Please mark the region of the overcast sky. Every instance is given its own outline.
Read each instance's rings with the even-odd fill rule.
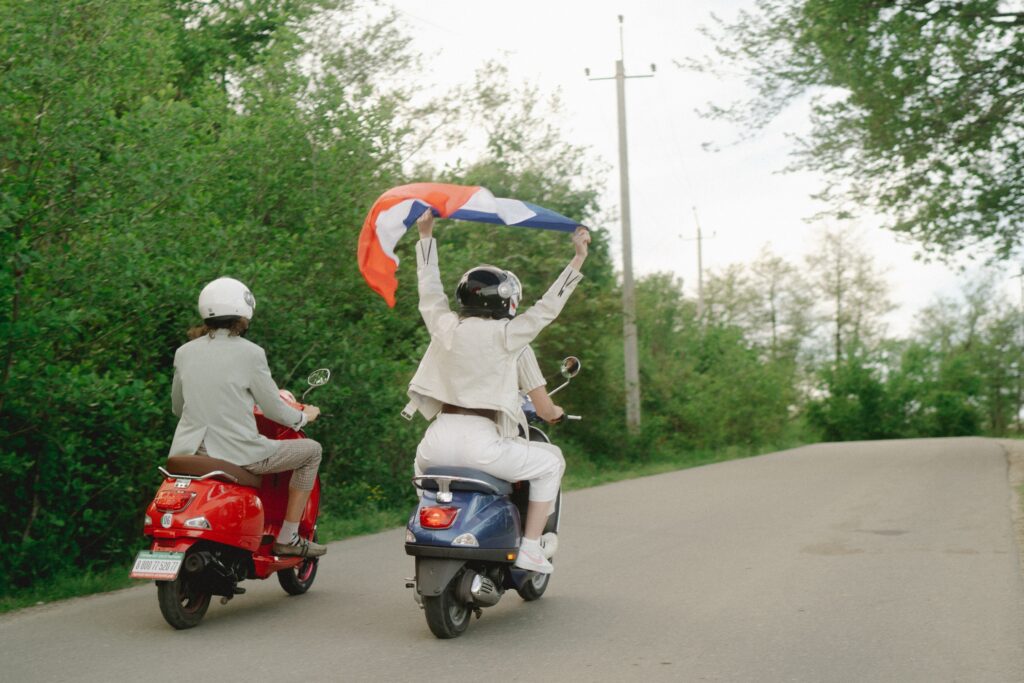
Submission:
[[[785,135],[808,130],[806,111],[796,105],[756,138],[735,144],[740,132],[730,125],[700,118],[694,111],[710,100],[724,103],[745,95],[743,82],[680,70],[674,62],[710,54],[710,44],[697,28],[708,23],[711,11],[727,19],[754,2],[741,0],[563,0],[500,2],[487,0],[392,0],[436,83],[469,83],[475,69],[490,58],[507,63],[513,80],[535,82],[544,92],[560,91],[565,107],[567,140],[589,147],[611,167],[602,206],[618,208],[619,196],[615,81],[591,81],[583,74],[586,67],[594,77],[613,75],[620,48],[618,14],[623,14],[626,74],[649,74],[651,62],[658,66],[654,77],[626,81],[634,272],[673,271],[683,278],[686,291],[695,295],[697,282],[696,231],[692,207],[696,207],[705,238],[703,256],[705,270],[753,261],[765,244],[792,263],[801,263],[821,226],[805,221],[820,208],[809,196],[822,186],[819,178],[809,173],[781,173],[793,144]],[[938,293],[954,296],[964,278],[949,267],[914,261],[915,248],[878,227],[878,221],[868,216],[859,221],[867,249],[887,272],[893,299],[901,307],[888,318],[890,332],[899,335],[911,331],[914,314]],[[620,254],[618,225],[611,227],[615,252]],[[723,144],[722,152],[704,151],[704,142]],[[1006,282],[1007,291],[1016,291],[1016,283]]]

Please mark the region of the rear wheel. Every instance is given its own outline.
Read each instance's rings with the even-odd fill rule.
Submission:
[[[187,573],[181,572],[174,581],[157,581],[158,600],[161,612],[166,621],[176,629],[187,629],[198,625],[204,616],[209,606],[211,598],[211,593],[199,590],[194,581],[190,580]]]
[[[280,585],[289,595],[301,595],[308,591],[315,579],[318,567],[319,557],[308,558],[295,567],[278,571],[277,576]],[[315,532],[312,541],[317,541],[317,536]]]
[[[437,637],[443,639],[455,638],[462,634],[468,626],[472,615],[472,611],[468,604],[459,600],[455,593],[461,574],[452,579],[439,596],[423,596],[423,606],[428,625],[432,633]]]

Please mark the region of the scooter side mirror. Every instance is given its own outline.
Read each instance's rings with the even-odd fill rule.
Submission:
[[[576,356],[568,356],[563,361],[560,368],[560,374],[567,379],[572,379],[578,374],[582,367],[581,361]]]
[[[330,380],[331,374],[330,370],[326,368],[321,368],[312,372],[307,378],[307,383],[310,385],[302,395],[302,400],[304,401],[307,394],[313,389],[325,384]]]
[[[324,385],[330,380],[331,374],[330,370],[326,368],[321,368],[312,372],[307,379],[307,383],[312,387],[318,387]]]

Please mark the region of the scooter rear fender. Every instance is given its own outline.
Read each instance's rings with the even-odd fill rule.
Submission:
[[[421,595],[430,597],[440,595],[465,563],[463,560],[416,557],[416,590]]]
[[[145,527],[145,533],[155,540],[192,539],[201,539],[254,551],[259,548],[264,529],[264,515],[263,506],[255,489],[212,479],[204,480],[194,480],[166,478],[145,513],[151,523]],[[179,511],[160,511],[156,506],[156,498],[164,491],[192,494],[189,503]],[[209,528],[186,526],[187,521],[204,517]]]

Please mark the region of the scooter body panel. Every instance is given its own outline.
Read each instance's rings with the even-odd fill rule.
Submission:
[[[264,508],[264,517],[263,536],[276,536],[283,522],[287,504],[289,487],[292,471],[263,475],[259,496]],[[300,521],[299,532],[303,537],[310,538],[315,528],[319,512],[321,492],[319,479],[317,477]]]
[[[166,478],[160,487],[146,514],[153,521],[144,531],[155,539],[187,538],[200,539],[241,548],[252,552],[258,549],[262,540],[264,525],[264,508],[256,489],[213,479],[203,480],[193,480]],[[157,500],[164,491],[176,493],[192,493],[192,499],[180,510],[162,510],[157,507]],[[189,520],[198,520],[203,517],[210,528],[188,526]]]
[[[415,537],[415,545],[437,546],[450,548],[457,537],[470,533],[477,539],[479,549],[515,549],[519,547],[521,522],[519,511],[507,496],[465,491],[454,491],[452,500],[449,504],[437,503],[435,492],[425,491],[409,521],[408,528]],[[434,506],[451,506],[459,510],[452,525],[446,529],[433,529],[423,527],[420,522],[420,509]],[[465,550],[472,551],[472,547],[464,547]]]

